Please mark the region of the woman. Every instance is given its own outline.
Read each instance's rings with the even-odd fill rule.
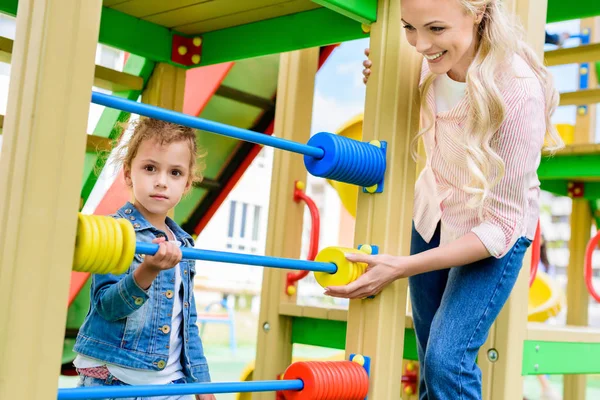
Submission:
[[[345,298],[365,298],[376,294],[396,279],[408,278],[421,368],[420,399],[481,399],[481,373],[476,363],[478,350],[486,339],[490,328],[510,294],[521,269],[523,257],[535,233],[539,210],[539,181],[536,173],[545,139],[552,150],[562,147],[562,142],[550,120],[558,102],[558,96],[548,72],[533,51],[520,38],[520,32],[504,10],[500,0],[402,0],[401,14],[407,40],[424,58],[420,82],[421,102],[421,129],[414,140],[422,139],[427,158],[425,166],[416,183],[415,191],[411,256],[400,256],[384,254],[374,256],[348,255],[348,260],[369,264],[366,273],[347,286],[326,288],[325,294]],[[366,83],[372,65],[367,60],[364,73]]]

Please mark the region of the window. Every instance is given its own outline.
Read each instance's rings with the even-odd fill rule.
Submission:
[[[260,218],[261,207],[259,206],[254,206],[253,226],[252,235],[252,240],[254,241],[258,241],[259,239]]]
[[[230,206],[229,226],[228,231],[228,237],[231,238],[233,237],[235,224],[235,215],[237,202],[235,201],[231,201]]]
[[[246,219],[248,204],[246,203],[242,203],[242,215],[240,233],[240,237],[244,239],[246,227]]]

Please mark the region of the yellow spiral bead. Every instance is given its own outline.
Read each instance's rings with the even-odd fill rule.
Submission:
[[[121,274],[127,271],[133,260],[135,252],[136,240],[135,232],[130,222],[124,219],[115,219],[111,217],[79,214],[74,258],[73,265],[73,271],[88,272],[99,274]]]
[[[314,272],[315,279],[322,287],[335,286],[343,286],[357,279],[360,275],[364,273],[366,269],[366,264],[362,263],[355,263],[347,260],[345,256],[346,253],[354,253],[365,254],[357,249],[338,247],[327,247],[320,251],[315,258],[315,261],[320,262],[326,262],[335,264],[337,268],[336,272],[332,274],[325,272]]]

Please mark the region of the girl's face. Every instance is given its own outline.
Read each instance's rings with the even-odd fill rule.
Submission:
[[[124,170],[126,183],[133,188],[136,204],[146,218],[154,216],[164,218],[170,209],[176,206],[190,185],[190,167],[191,155],[189,144],[183,141],[160,145],[156,140],[145,140],[140,145],[136,155],[131,164],[131,168]]]
[[[467,70],[474,56],[478,38],[476,33],[478,25],[481,20],[481,15],[474,16],[467,12],[458,0],[403,0],[401,7],[402,20],[406,33],[408,41],[414,48],[426,58],[432,73],[437,74],[448,74],[452,79],[465,82]]]

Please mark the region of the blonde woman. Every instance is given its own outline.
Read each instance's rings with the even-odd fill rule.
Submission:
[[[401,15],[408,42],[424,57],[420,84],[421,98],[421,129],[415,140],[423,140],[427,164],[417,180],[415,191],[411,256],[381,254],[374,256],[347,255],[349,260],[367,263],[369,267],[365,274],[348,286],[327,288],[325,294],[348,298],[365,298],[378,293],[395,279],[408,278],[421,368],[420,399],[481,399],[481,374],[476,362],[477,351],[486,339],[490,327],[508,298],[522,266],[522,260],[535,232],[539,210],[539,181],[536,174],[545,140],[551,149],[559,149],[563,144],[550,120],[559,100],[549,74],[535,54],[522,40],[517,26],[503,9],[501,0],[402,0]],[[364,74],[366,83],[372,64],[366,60]]]

